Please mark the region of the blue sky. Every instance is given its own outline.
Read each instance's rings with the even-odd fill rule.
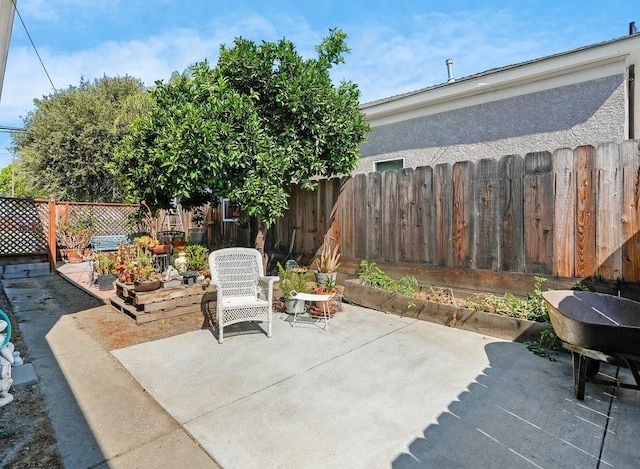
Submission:
[[[360,85],[362,103],[442,83],[447,80],[446,59],[453,58],[454,75],[458,78],[624,36],[628,33],[628,24],[635,20],[640,30],[640,10],[635,0],[527,1],[429,1],[403,0],[337,1],[185,0],[17,0],[17,6],[55,87],[60,90],[78,84],[81,77],[91,80],[98,77],[131,75],[151,86],[156,79],[167,79],[173,71],[183,72],[190,64],[206,59],[215,64],[220,44],[230,45],[238,35],[257,42],[285,38],[292,41],[303,56],[315,56],[314,48],[331,28],[343,29],[351,52],[333,74],[335,80],[348,79]],[[0,104],[0,126],[22,126],[22,116],[34,109],[32,100],[54,92],[16,14]],[[9,135],[0,132],[0,168],[12,162],[8,151]]]

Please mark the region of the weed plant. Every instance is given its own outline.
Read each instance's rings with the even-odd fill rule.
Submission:
[[[391,278],[373,261],[362,260],[360,264],[360,268],[358,273],[358,277],[370,286],[408,296],[412,296],[419,290],[417,279],[412,276],[404,276],[397,280]]]
[[[474,311],[481,311],[544,323],[548,325],[547,329],[543,330],[538,340],[526,342],[527,348],[537,355],[554,360],[553,355],[561,349],[561,342],[551,327],[548,310],[543,298],[542,285],[547,279],[535,276],[534,290],[528,294],[526,299],[520,298],[510,293],[506,293],[501,296],[493,294],[477,294],[464,299],[454,299],[452,294],[443,295],[444,289],[431,289],[427,300],[439,302],[438,298],[442,297],[444,303],[453,304]],[[417,279],[408,276],[395,280],[388,276],[375,262],[363,260],[360,265],[359,276],[367,285],[409,296],[420,297]],[[451,325],[455,325],[455,316]],[[408,307],[412,307],[411,301]]]

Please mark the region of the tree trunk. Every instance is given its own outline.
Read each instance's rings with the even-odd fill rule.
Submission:
[[[255,241],[254,246],[261,254],[263,262],[263,272],[266,276],[268,274],[267,269],[268,257],[264,249],[266,228],[261,225],[259,217],[250,217],[250,226],[252,235],[252,239],[255,232]]]

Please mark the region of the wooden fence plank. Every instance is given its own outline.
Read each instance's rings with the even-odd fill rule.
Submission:
[[[506,155],[499,160],[499,204],[498,211],[500,219],[499,258],[500,270],[516,272],[524,272],[524,208],[523,197],[524,159],[519,155]]]
[[[331,194],[329,190],[328,180],[324,179],[319,181],[318,182],[318,188],[314,191],[316,202],[316,209],[318,224],[317,223],[318,232],[315,238],[314,246],[315,244],[317,246],[316,250],[319,248],[325,235],[329,232],[330,226],[330,212],[331,206],[327,200]],[[318,240],[322,236],[322,240]]]
[[[414,197],[415,174],[413,168],[405,168],[398,171],[398,214],[399,222],[398,226],[399,230],[398,237],[398,255],[397,260],[403,262],[414,262],[416,257],[416,234],[417,230],[416,225],[416,206]]]
[[[341,245],[342,239],[342,234],[340,222],[338,214],[338,200],[340,195],[341,183],[340,178],[332,178],[330,181],[330,185],[328,190],[329,196],[330,215],[331,231],[336,243]]]
[[[415,171],[415,180],[416,222],[417,227],[416,240],[416,261],[420,263],[433,264],[435,247],[434,239],[435,235],[435,224],[433,218],[434,208],[433,199],[433,171],[431,167],[418,167]]]
[[[621,165],[623,169],[622,179],[621,224],[622,275],[624,280],[630,282],[640,282],[640,140],[622,142],[620,149]]]
[[[473,252],[473,234],[474,230],[473,203],[473,179],[474,163],[467,161],[465,162],[458,162],[453,165],[452,175],[453,193],[452,230],[452,266],[469,267],[472,265]]]
[[[381,259],[382,255],[384,240],[383,242],[382,201],[382,174],[378,172],[372,172],[367,175],[367,202],[366,233],[367,237],[366,246],[366,259],[375,260]]]
[[[301,239],[302,225],[303,220],[302,216],[301,195],[301,189],[298,185],[292,186],[291,197],[293,201],[290,205],[290,212],[294,220],[287,224],[291,229],[290,236],[293,236],[293,229],[296,229],[294,244],[294,253],[299,253],[303,252]],[[289,245],[291,241],[289,240]]]
[[[398,203],[398,173],[395,169],[383,172],[382,185],[382,231],[384,242],[382,249],[382,255],[381,259],[388,261],[398,261],[398,236],[399,226]]]
[[[337,211],[339,219],[339,223],[341,230],[341,236],[340,249],[342,256],[347,257],[355,256],[354,236],[354,209],[353,205],[354,201],[354,179],[350,177],[340,179],[339,188],[339,196],[337,202]]]
[[[594,276],[597,268],[596,259],[596,236],[595,225],[596,203],[596,188],[594,179],[595,165],[595,149],[591,146],[582,146],[574,149],[576,168],[576,236],[575,261],[575,276],[585,278]]]
[[[317,239],[319,235],[318,226],[317,201],[316,202],[317,194],[315,191],[303,190],[301,192],[301,202],[303,213],[303,221],[301,229],[302,243],[303,252],[306,254],[314,254],[319,245]]]
[[[435,250],[435,256],[434,260],[436,265],[451,266],[452,260],[452,241],[451,237],[452,229],[452,169],[450,163],[439,163],[435,168],[433,181],[434,193]]]
[[[599,144],[596,151],[597,178],[596,223],[597,257],[596,261],[598,268],[597,273],[598,277],[607,280],[617,280],[621,279],[622,264],[620,244],[621,230],[620,225],[621,211],[620,203],[621,199],[621,176],[619,146],[614,143]]]
[[[551,158],[550,152],[536,152],[525,155],[524,200],[524,235],[525,257],[525,272],[530,273],[551,274],[553,267],[553,236],[552,232],[553,226],[553,180]]]
[[[498,252],[501,226],[498,222],[499,183],[498,174],[498,163],[496,159],[480,159],[475,165],[474,178],[474,193],[473,197],[475,218],[473,225],[474,229],[473,237],[474,241],[474,268],[497,270],[499,266],[499,256]]]
[[[357,258],[366,258],[367,254],[367,248],[366,244],[367,238],[367,228],[366,224],[367,216],[367,206],[368,202],[367,195],[367,176],[363,174],[354,175],[354,186],[353,193],[354,197],[353,226],[353,237],[354,253]]]
[[[565,148],[557,150],[553,153],[553,163],[555,203],[553,240],[554,258],[553,271],[554,275],[570,277],[574,276],[575,243],[576,191],[574,153],[572,149]]]

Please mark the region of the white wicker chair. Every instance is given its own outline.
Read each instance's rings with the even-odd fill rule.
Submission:
[[[248,248],[226,248],[211,252],[209,256],[209,263],[212,283],[217,287],[217,307],[216,312],[219,343],[223,343],[223,330],[225,326],[246,321],[267,321],[267,336],[272,337],[272,316],[273,284],[280,279],[276,276],[264,276],[264,271],[262,258],[259,250]]]

